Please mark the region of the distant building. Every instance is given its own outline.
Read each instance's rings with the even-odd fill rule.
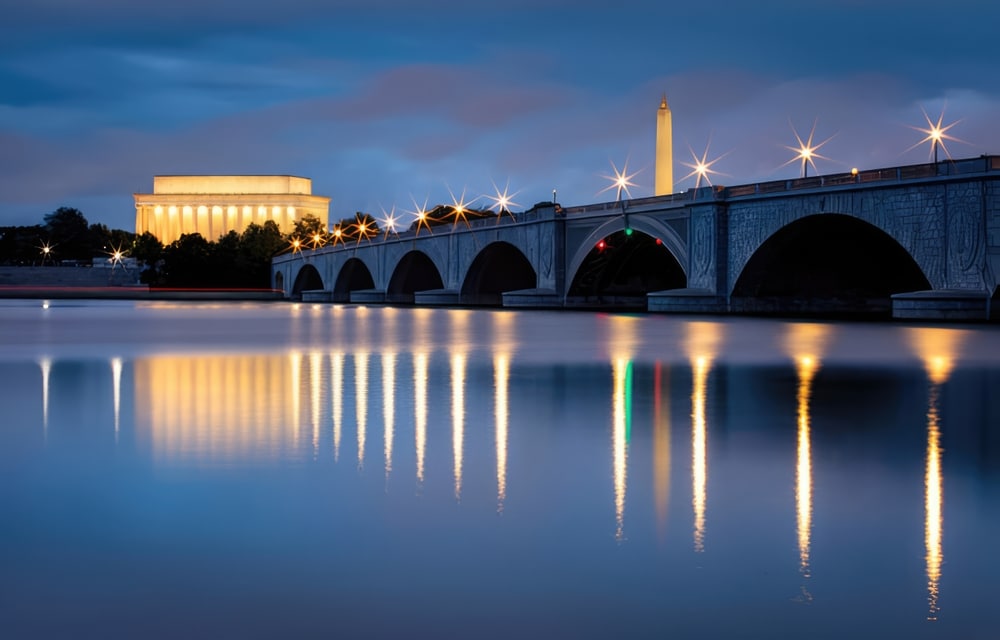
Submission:
[[[664,93],[657,114],[656,142],[655,159],[655,176],[654,195],[666,195],[674,193],[674,187],[672,167],[672,116]]]
[[[165,244],[171,243],[183,234],[196,232],[212,242],[232,230],[241,232],[251,223],[263,224],[266,220],[273,220],[284,234],[292,230],[297,219],[310,214],[322,221],[325,228],[328,223],[330,197],[312,195],[311,179],[293,176],[154,176],[152,194],[134,194],[136,213],[136,235],[149,231]]]

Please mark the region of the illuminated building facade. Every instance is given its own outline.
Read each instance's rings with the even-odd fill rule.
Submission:
[[[329,197],[312,195],[311,179],[295,176],[154,176],[152,194],[134,194],[136,213],[136,235],[149,231],[165,244],[171,243],[183,234],[198,233],[211,242],[232,230],[241,232],[252,223],[262,224],[268,220],[273,220],[284,234],[292,231],[296,220],[309,213],[322,221],[324,228],[328,223]]]

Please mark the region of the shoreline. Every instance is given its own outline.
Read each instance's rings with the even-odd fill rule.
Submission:
[[[15,286],[0,286],[0,299],[81,299],[104,300],[189,300],[212,301],[281,301],[285,299],[282,291],[267,289],[219,289],[151,288],[144,286],[67,287],[54,286],[13,285]]]

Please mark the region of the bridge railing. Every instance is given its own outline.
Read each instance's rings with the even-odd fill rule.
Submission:
[[[894,182],[957,175],[973,174],[1000,170],[1000,156],[981,156],[977,158],[965,159],[878,169],[855,172],[825,175],[795,179],[770,181],[723,188],[723,198],[770,194],[788,191],[875,182]]]

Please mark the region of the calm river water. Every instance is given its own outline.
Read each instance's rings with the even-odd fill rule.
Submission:
[[[9,300],[0,302],[0,629],[2,638],[501,637],[898,637],[997,638],[1000,625],[1000,331],[995,327],[934,327],[580,313],[405,309],[299,304],[225,304]]]

